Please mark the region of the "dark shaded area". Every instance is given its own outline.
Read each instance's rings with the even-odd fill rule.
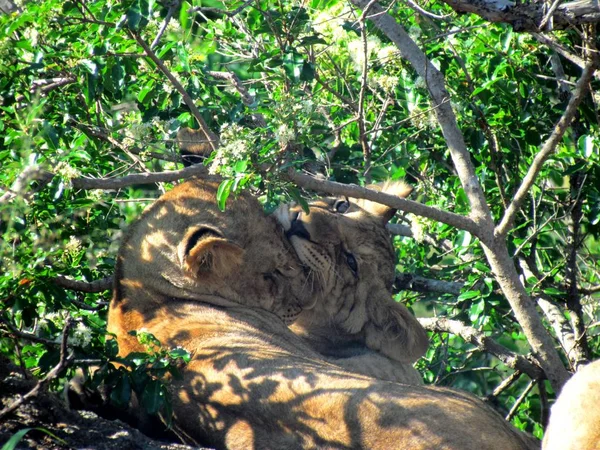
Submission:
[[[191,450],[195,447],[157,441],[148,437],[118,420],[112,421],[101,418],[92,412],[71,410],[55,395],[44,392],[25,403],[0,423],[0,445],[4,444],[17,432],[25,428],[43,428],[64,441],[67,445],[62,444],[45,433],[35,430],[29,431],[16,447],[19,449],[30,449],[43,450],[66,449],[119,450],[125,449],[156,450]],[[20,370],[4,358],[0,356],[0,410],[10,404],[21,395],[25,394],[35,386],[37,380],[26,378]]]

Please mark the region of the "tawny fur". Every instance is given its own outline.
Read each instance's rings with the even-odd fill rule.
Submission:
[[[109,330],[117,335],[122,355],[137,348],[130,340],[127,331],[144,327],[168,346],[182,345],[192,353],[192,360],[183,370],[183,378],[172,382],[174,425],[195,441],[218,449],[412,449],[416,450],[523,449],[535,448],[533,443],[480,401],[469,395],[449,390],[391,383],[351,373],[329,363],[289,330],[282,319],[297,306],[305,306],[313,302],[309,283],[273,221],[263,216],[259,205],[246,195],[230,202],[225,213],[219,213],[215,204],[216,181],[193,181],[177,187],[157,201],[132,228],[121,248],[115,278],[115,295],[109,311]],[[217,236],[244,252],[238,270],[228,270],[226,275],[204,270],[200,274],[189,270],[198,265],[186,259],[202,241]],[[228,246],[216,246],[212,258],[219,258],[221,250],[228,251]],[[202,226],[202,232],[188,231]]]
[[[320,297],[313,309],[303,311],[291,328],[327,359],[349,370],[376,378],[411,384],[422,384],[421,376],[412,365],[426,350],[428,343],[426,332],[406,308],[392,299],[392,287],[394,279],[395,255],[386,224],[396,211],[384,205],[368,201],[351,199],[345,202],[343,198],[323,198],[309,203],[308,215],[300,206],[284,205],[274,214],[290,235],[291,241],[301,261],[311,268]],[[394,196],[406,197],[413,189],[401,180],[368,187]],[[356,260],[358,269],[356,273],[350,268],[347,260],[349,253]],[[293,232],[299,227],[309,235]],[[340,201],[345,208],[340,209]]]
[[[600,450],[600,359],[583,367],[565,384],[556,402],[552,407],[549,423],[545,433],[543,444],[543,450]]]

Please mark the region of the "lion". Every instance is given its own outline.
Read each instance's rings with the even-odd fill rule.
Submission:
[[[543,450],[600,450],[600,359],[581,368],[564,386],[556,402],[551,409],[550,420],[543,439]]]
[[[235,307],[241,305],[271,311],[290,325],[304,308],[313,306],[314,301],[303,280],[303,269],[284,239],[273,239],[281,233],[276,221],[266,218],[259,202],[245,192],[229,202],[231,206],[225,215],[218,210],[216,202],[216,191],[220,183],[219,178],[207,177],[182,184],[160,197],[129,230],[121,245],[115,268],[114,296],[110,306],[108,332],[115,332],[122,355],[143,349],[134,337],[126,332],[143,328],[157,329],[155,335],[161,342],[183,332],[170,327],[174,317],[182,317],[194,310],[199,302],[222,307]],[[244,222],[256,224],[251,234],[245,230]]]
[[[307,213],[298,205],[282,205],[274,214],[284,228],[300,260],[310,268],[321,295],[314,308],[304,310],[290,328],[329,360],[349,370],[377,378],[412,384],[422,384],[421,376],[411,364],[424,354],[428,345],[427,333],[405,307],[392,299],[392,288],[395,276],[395,253],[386,225],[397,210],[369,201],[342,198],[326,197],[310,202]],[[401,180],[370,187],[405,199],[413,189]]]
[[[115,273],[114,296],[110,306],[108,330],[117,337],[121,355],[140,349],[127,332],[144,328],[167,346],[184,346],[192,356],[180,379],[173,379],[170,387],[172,394],[173,423],[190,441],[221,449],[416,449],[537,449],[536,442],[516,430],[489,407],[471,395],[446,389],[393,383],[350,372],[329,362],[287,327],[305,309],[314,308],[321,286],[310,282],[310,275],[298,261],[275,218],[265,216],[256,200],[244,193],[231,200],[223,213],[214,202],[219,180],[205,179],[183,183],[164,195],[133,225],[122,243]]]

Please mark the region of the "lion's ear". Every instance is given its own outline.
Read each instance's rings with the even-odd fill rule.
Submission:
[[[379,184],[373,184],[366,186],[367,188],[398,197],[405,198],[412,192],[413,188],[403,181],[397,180],[399,181],[390,181]],[[384,223],[386,223],[393,217],[397,210],[388,206],[374,202],[362,199],[359,199],[354,202],[372,215],[382,218]]]
[[[413,363],[424,354],[428,346],[428,338],[427,333],[415,317],[401,304],[394,302],[391,298],[373,299],[369,301],[367,316],[368,320],[364,328],[366,345],[370,348],[380,352],[389,358],[403,362]]]
[[[222,277],[226,277],[241,266],[245,250],[235,243],[223,237],[221,233],[213,228],[203,227],[198,227],[187,232],[179,247],[179,257],[183,269],[189,276],[201,278],[212,276]]]

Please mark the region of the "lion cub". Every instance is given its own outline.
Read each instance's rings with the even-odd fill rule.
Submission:
[[[282,225],[300,260],[311,269],[310,280],[319,295],[314,308],[302,312],[291,329],[330,361],[352,371],[381,379],[411,384],[422,384],[421,377],[411,364],[424,354],[428,345],[428,338],[424,329],[405,307],[392,299],[392,287],[395,276],[395,253],[386,224],[395,214],[396,210],[374,202],[341,198],[323,198],[309,203],[309,210],[306,214],[300,206],[286,205],[279,208],[274,214]],[[370,187],[395,196],[406,197],[413,189],[399,180]]]

